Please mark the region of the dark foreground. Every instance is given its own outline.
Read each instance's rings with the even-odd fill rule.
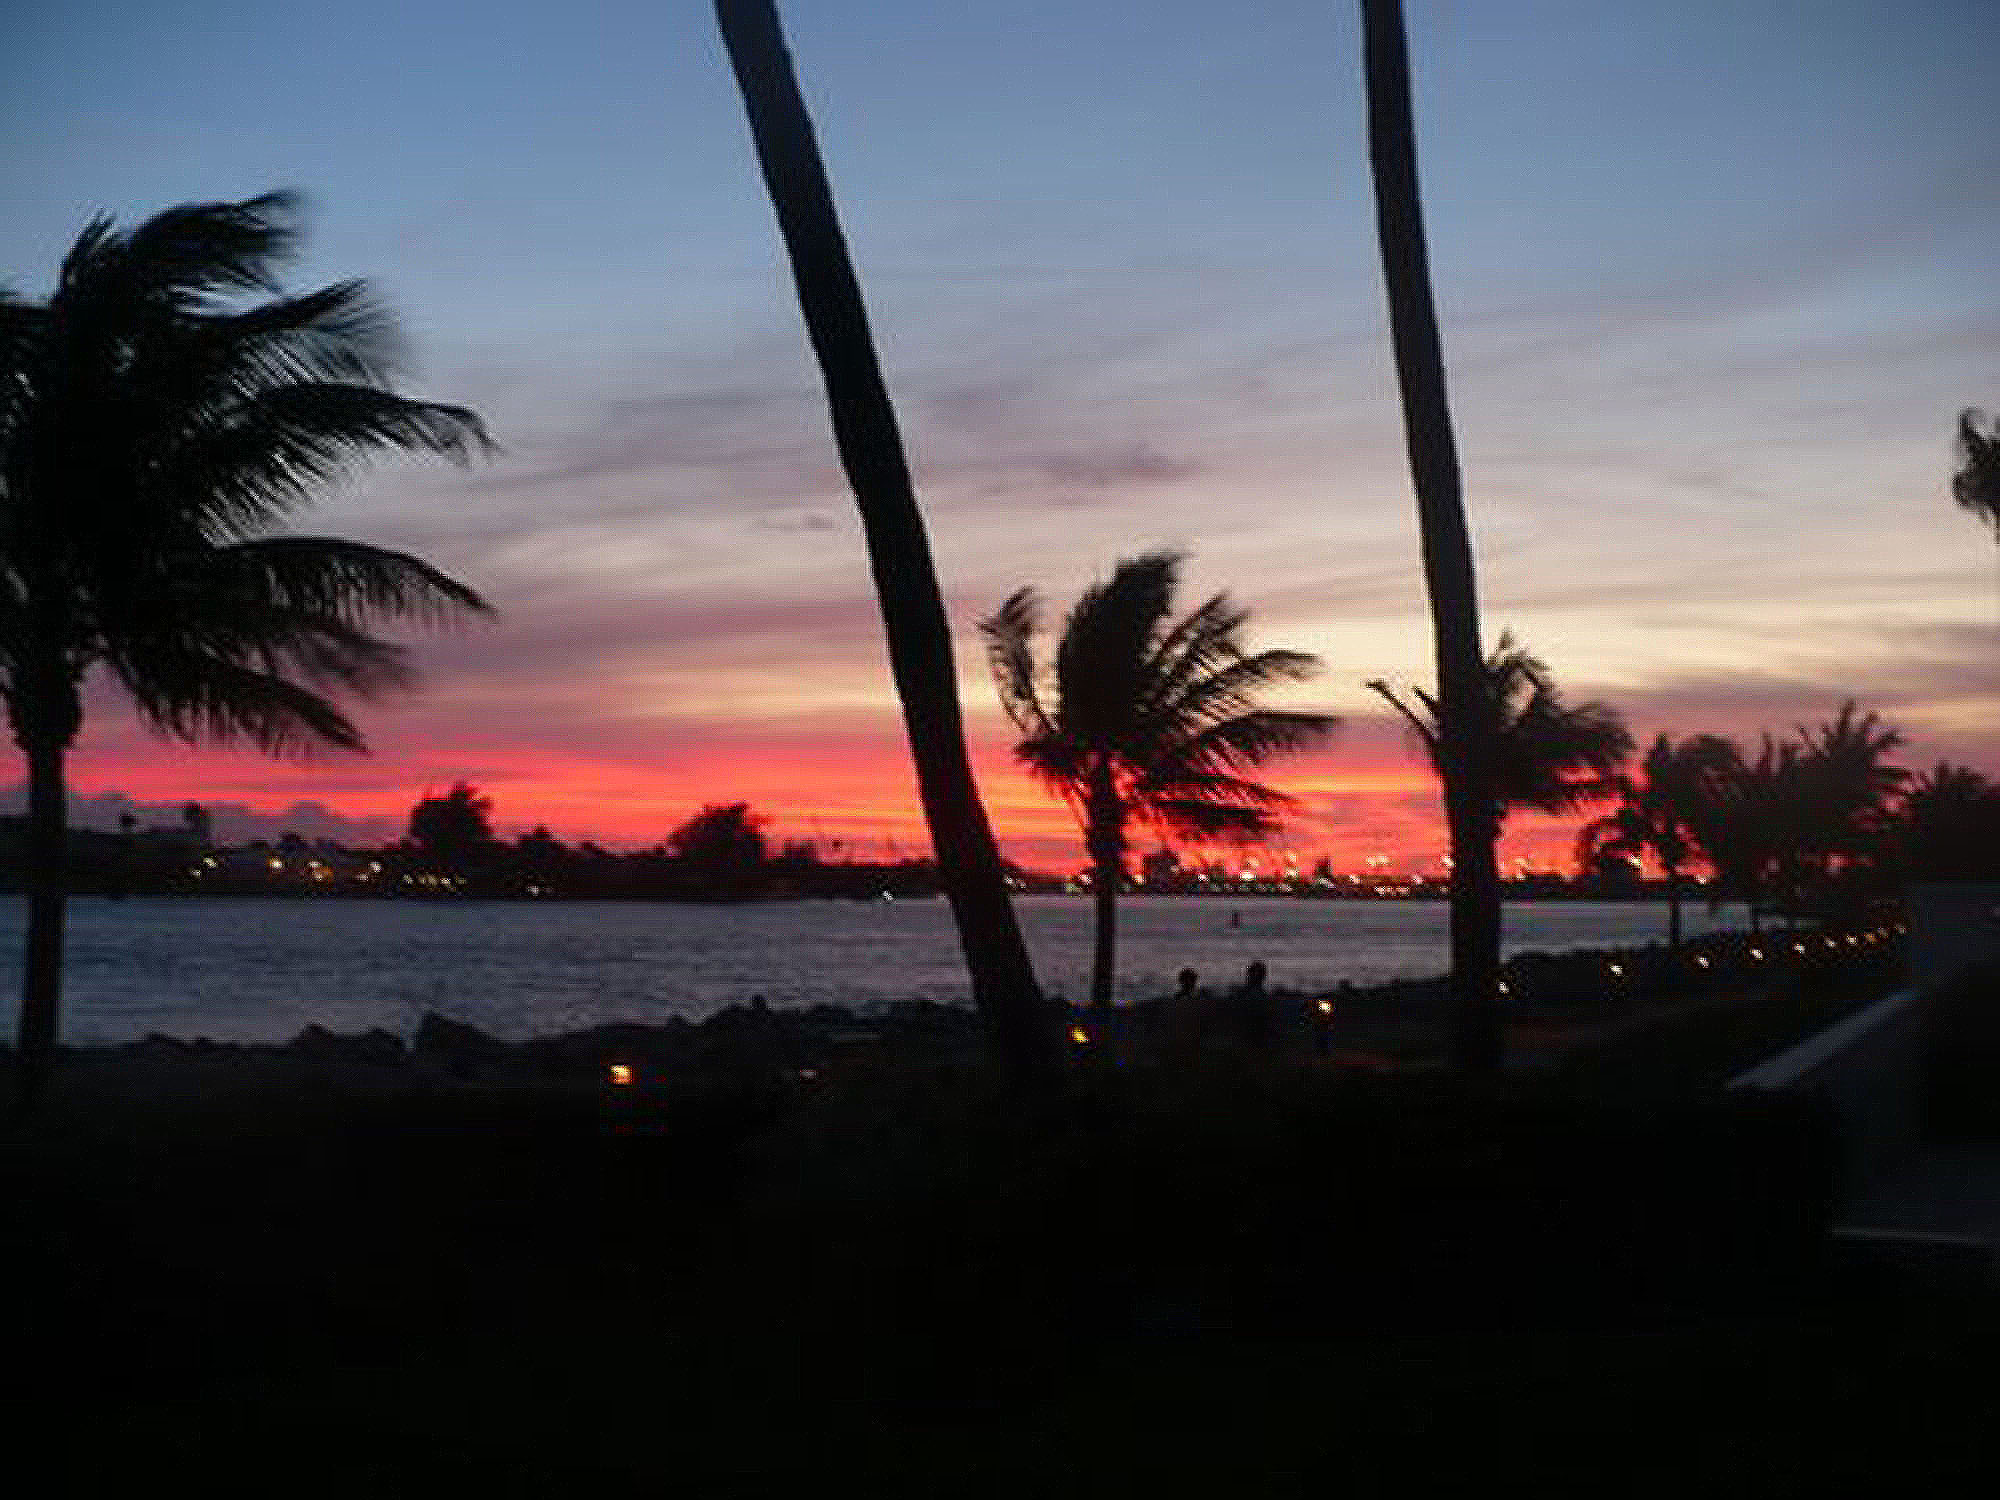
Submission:
[[[1282,1492],[1364,1474],[1400,1488],[1427,1479],[1590,1482],[1627,1495],[1702,1485],[1732,1492],[1977,1475],[1992,1453],[1996,1317],[1991,1297],[1932,1278],[1842,1264],[1825,1252],[1824,1154],[1811,1119],[1683,1114],[1666,1122],[1541,1098],[1467,1100],[1398,1084],[1204,1077],[1192,1109],[1129,1083],[1020,1113],[974,1077],[929,1076],[836,1087],[776,1118],[748,1099],[685,1100],[645,1119],[576,1091],[458,1087],[215,1101],[96,1128],[59,1116],[6,1148],[11,1446],[17,1463],[59,1462],[78,1493],[173,1475],[381,1493],[446,1479],[552,1494],[603,1480],[705,1492],[883,1482],[948,1492],[1128,1490]]]
[[[867,1486],[949,1493],[1290,1493],[1359,1478],[1398,1491],[1436,1482],[1582,1487],[1601,1493],[1778,1492],[1979,1477],[1994,1457],[1996,1304],[1955,1268],[1844,1261],[1828,1239],[1838,1142],[1810,1101],[1731,1101],[1702,1081],[1744,1036],[1754,1008],[1728,1004],[1575,1061],[1474,1090],[1418,1068],[1382,1073],[1319,1058],[1223,1050],[1183,1065],[1081,1052],[1058,1096],[1024,1103],[968,1062],[868,1045],[812,1072],[710,1066],[619,1086],[522,1068],[370,1066],[349,1057],[146,1050],[70,1057],[49,1109],[0,1148],[10,1457],[16,1474],[60,1466],[68,1493],[178,1482],[393,1494],[445,1480],[543,1494],[604,1482],[702,1494]],[[1806,994],[1759,1002],[1794,1021]]]

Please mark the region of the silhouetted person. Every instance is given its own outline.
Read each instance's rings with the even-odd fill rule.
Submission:
[[[1266,988],[1268,969],[1262,961],[1253,961],[1247,966],[1244,984],[1232,997],[1231,1016],[1238,1038],[1247,1046],[1260,1049],[1269,1047],[1275,1038],[1276,1026],[1275,1003]]]
[[[1198,987],[1198,974],[1192,967],[1180,969],[1177,979],[1178,988],[1166,1004],[1166,1042],[1169,1056],[1182,1061],[1192,1060],[1200,1050],[1207,1021],[1207,1000]]]

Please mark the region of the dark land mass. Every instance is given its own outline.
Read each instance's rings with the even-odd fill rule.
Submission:
[[[966,1013],[909,1005],[871,1015],[731,1011],[694,1027],[618,1028],[511,1046],[437,1020],[415,1042],[308,1034],[282,1049],[156,1041],[68,1054],[47,1111],[5,1138],[3,1245],[14,1301],[6,1396],[16,1463],[51,1455],[78,1494],[180,1473],[205,1482],[399,1491],[447,1479],[543,1493],[598,1481],[754,1494],[798,1484],[986,1492],[1290,1492],[1341,1480],[1579,1483],[1636,1494],[1967,1477],[1993,1456],[1991,1293],[1837,1258],[1827,1237],[1837,1145],[1812,1101],[1729,1098],[1714,1083],[1745,1060],[1894,983],[1893,951],[1843,942],[1755,982],[1600,1000],[1594,1032],[1489,1086],[1363,1057],[1372,994],[1335,997],[1354,1027],[1319,1054],[1309,1005],[1261,1047],[1218,1033],[1195,1059],[1156,1056],[1142,1027],[1075,1046],[1063,1088],[1044,1099],[1007,1094],[977,1059]],[[1553,1024],[1563,1004],[1526,1003],[1515,1025]]]

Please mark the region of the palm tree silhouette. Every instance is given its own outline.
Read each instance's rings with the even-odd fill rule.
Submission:
[[[1879,854],[1910,775],[1907,769],[1887,763],[1886,757],[1905,743],[1904,736],[1872,712],[1861,713],[1855,700],[1844,701],[1835,718],[1812,730],[1797,728],[1809,800],[1814,813],[1806,844],[1822,876],[1830,875],[1837,866]]]
[[[1976,769],[1940,760],[1932,769],[1913,778],[1908,787],[1903,810],[1906,815],[1937,816],[1992,795],[1994,789],[1991,780]]]
[[[1188,839],[1254,839],[1271,833],[1294,800],[1241,774],[1278,754],[1321,743],[1337,724],[1328,714],[1254,708],[1259,690],[1315,675],[1320,662],[1309,654],[1280,650],[1250,653],[1241,640],[1248,613],[1219,593],[1177,621],[1171,618],[1182,556],[1160,551],[1120,562],[1109,580],[1089,587],[1069,613],[1054,657],[1049,703],[1033,647],[1040,623],[1040,603],[1033,589],[1020,589],[980,626],[1003,707],[1022,735],[1014,755],[1042,782],[1065,797],[1079,818],[1093,869],[1095,928],[1091,993],[1093,1006],[1110,1005],[1115,961],[1115,899],[1124,874],[1128,827],[1136,821]]]
[[[1990,419],[1978,409],[1969,408],[1960,413],[1956,444],[1959,466],[1953,478],[1953,493],[1958,504],[1995,529],[1996,541],[2000,541],[2000,419]]]
[[[1693,859],[1706,856],[1702,832],[1710,827],[1729,780],[1741,772],[1740,757],[1733,743],[1713,735],[1697,735],[1675,745],[1662,733],[1648,750],[1642,762],[1643,780],[1620,774],[1613,783],[1620,802],[1610,813],[1585,825],[1578,835],[1578,862],[1586,868],[1600,854],[1656,858],[1666,879],[1668,896],[1668,944],[1676,952],[1681,944],[1681,876]]]
[[[1835,718],[1782,740],[1764,734],[1759,754],[1718,783],[1720,795],[1699,838],[1723,882],[1749,903],[1753,931],[1757,929],[1761,907],[1773,907],[1790,919],[1808,906],[1816,893],[1833,895],[1842,872],[1885,855],[1908,772],[1884,759],[1904,742],[1902,734],[1850,700],[1842,705]]]
[[[1017,1078],[1046,1078],[1055,1064],[1056,1044],[1006,886],[1003,864],[972,774],[964,739],[950,630],[921,512],[916,499],[894,409],[880,371],[860,289],[835,210],[827,177],[772,0],[715,0],[718,22],[744,102],[759,163],[785,241],[808,334],[823,375],[838,450],[861,514],[894,677],[918,778],[919,792],[978,1006]]]
[[[1421,550],[1432,619],[1439,693],[1434,757],[1442,783],[1452,855],[1450,930],[1455,1011],[1451,1049],[1456,1066],[1467,1071],[1497,1071],[1505,1048],[1498,1001],[1501,911],[1495,824],[1492,704],[1484,688],[1475,573],[1449,405],[1421,208],[1406,37],[1401,0],[1361,0],[1371,165],[1391,332],[1419,519]]]
[[[474,591],[411,555],[335,539],[270,533],[321,486],[386,448],[466,459],[491,445],[473,412],[395,395],[389,384],[398,353],[393,321],[357,281],[284,296],[274,274],[296,245],[296,199],[274,193],[243,201],[173,207],[125,232],[100,217],[76,239],[46,304],[0,301],[0,695],[29,769],[28,924],[19,1038],[26,1101],[39,1092],[57,1035],[64,918],[65,758],[82,722],[81,686],[91,669],[104,667],[155,731],[184,740],[244,741],[272,753],[363,749],[362,735],[333,699],[403,685],[411,676],[402,648],[372,633],[380,621],[442,622],[487,609]],[[245,307],[243,293],[270,294]]]
[[[1519,646],[1509,632],[1503,632],[1481,675],[1488,719],[1493,728],[1487,825],[1496,839],[1508,810],[1521,806],[1555,814],[1572,812],[1617,790],[1616,772],[1632,750],[1632,740],[1616,710],[1596,700],[1571,706],[1563,700],[1545,663]],[[1442,778],[1445,762],[1442,706],[1434,695],[1413,687],[1409,703],[1379,678],[1365,684],[1397,710]]]
[[[1981,771],[1940,760],[1931,770],[1911,780],[1899,813],[1905,879],[1930,880],[1991,878],[2000,862],[2000,791]]]
[[[1698,837],[1723,886],[1745,900],[1754,934],[1767,904],[1789,909],[1796,903],[1805,881],[1803,852],[1809,840],[1814,812],[1802,748],[1796,741],[1778,740],[1766,733],[1754,761],[1738,755],[1738,768],[1719,784],[1719,799],[1705,815],[1707,822]]]

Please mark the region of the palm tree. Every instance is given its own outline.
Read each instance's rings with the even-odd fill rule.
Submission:
[[[1087,588],[1067,617],[1045,691],[1034,648],[1041,606],[1033,589],[1019,589],[981,627],[1003,708],[1021,733],[1014,755],[1042,782],[1065,797],[1079,818],[1092,866],[1096,916],[1091,993],[1093,1006],[1110,1005],[1114,970],[1116,894],[1123,879],[1128,827],[1137,821],[1186,839],[1255,839],[1273,832],[1292,799],[1241,774],[1277,755],[1322,742],[1337,722],[1325,714],[1255,708],[1254,697],[1263,688],[1311,677],[1320,666],[1312,655],[1285,650],[1248,651],[1241,638],[1248,614],[1219,593],[1177,621],[1171,618],[1182,557],[1159,551],[1119,563],[1110,579]]]
[[[1811,731],[1801,725],[1796,732],[1812,777],[1822,824],[1814,845],[1816,852],[1830,859],[1856,859],[1875,848],[1910,775],[1906,769],[1886,763],[1885,757],[1905,743],[1904,736],[1872,712],[1860,713],[1853,699],[1843,703],[1836,717]]]
[[[966,753],[948,620],[893,407],[882,377],[857,279],[835,211],[827,177],[772,0],[715,0],[718,22],[744,102],[761,170],[785,241],[807,331],[825,381],[836,443],[860,512],[891,661],[926,818],[979,1008],[1017,1078],[1046,1077],[1054,1065],[1056,1044],[1006,886],[1004,869]]]
[[[1570,813],[1617,790],[1616,774],[1632,750],[1632,740],[1616,710],[1596,700],[1571,706],[1563,700],[1545,663],[1519,646],[1509,632],[1503,632],[1493,653],[1485,661],[1482,677],[1488,721],[1493,727],[1490,791],[1484,822],[1496,840],[1508,811],[1519,806],[1555,814]],[[1421,689],[1411,689],[1413,705],[1378,678],[1365,684],[1397,710],[1441,777],[1444,773],[1444,716],[1438,699]]]
[[[1959,505],[1993,527],[1996,541],[2000,543],[2000,419],[1989,419],[1977,408],[1968,408],[1960,413],[1956,444],[1959,466],[1953,476],[1953,495]]]
[[[1884,758],[1903,743],[1902,734],[1850,701],[1814,731],[1799,725],[1793,737],[1782,740],[1764,734],[1758,756],[1718,782],[1719,794],[1699,839],[1723,882],[1748,902],[1754,932],[1762,907],[1774,907],[1790,919],[1817,899],[1838,895],[1838,885],[1887,853],[1895,810],[1909,773]]]
[[[2000,790],[1981,771],[1941,761],[1930,771],[1913,779],[1903,800],[1899,818],[1905,879],[1921,880],[1988,879],[2000,872]]]
[[[1753,934],[1759,931],[1762,912],[1769,906],[1794,910],[1806,880],[1803,852],[1809,839],[1814,810],[1803,750],[1797,742],[1778,740],[1766,733],[1754,761],[1737,753],[1737,768],[1718,783],[1716,801],[1704,811],[1698,841],[1715,870],[1720,884],[1746,902]]]
[[[2000,541],[2000,419],[1989,419],[1980,410],[1969,408],[1960,413],[1956,443],[1959,465],[1953,479],[1953,493],[1958,504],[1995,529],[1996,541]]]
[[[477,417],[461,408],[406,399],[389,388],[397,351],[392,320],[356,281],[283,296],[274,273],[296,244],[296,202],[285,194],[172,208],[125,232],[99,218],[74,242],[47,303],[0,302],[0,699],[30,771],[26,871],[29,905],[20,1036],[25,1101],[39,1092],[57,1035],[64,917],[65,757],[82,723],[82,682],[103,667],[154,730],[184,740],[244,741],[273,753],[363,749],[362,734],[333,701],[340,692],[367,696],[410,679],[403,649],[372,633],[379,622],[408,618],[431,624],[486,610],[478,594],[413,556],[347,541],[270,533],[322,485],[386,448],[464,459],[491,445]],[[271,295],[244,307],[241,293]]]
[[[1655,858],[1665,876],[1668,894],[1668,940],[1670,950],[1678,951],[1681,941],[1681,874],[1693,860],[1705,854],[1701,833],[1710,825],[1729,778],[1741,772],[1740,758],[1733,743],[1712,735],[1696,735],[1676,745],[1661,733],[1643,758],[1641,781],[1622,774],[1614,780],[1619,805],[1608,814],[1585,825],[1578,835],[1578,862],[1587,869],[1599,854]]]
[[[1455,1015],[1451,1048],[1456,1066],[1466,1071],[1497,1071],[1505,1047],[1498,1003],[1501,910],[1494,820],[1491,703],[1484,689],[1475,573],[1447,393],[1421,208],[1406,39],[1401,0],[1361,0],[1372,175],[1391,331],[1419,518],[1421,549],[1432,618],[1439,692],[1435,762],[1442,782],[1452,854],[1450,932]]]
[[[1808,876],[1824,903],[1864,897],[1870,884],[1884,885],[1895,818],[1910,772],[1887,762],[1886,757],[1905,742],[1903,735],[1872,712],[1860,713],[1854,701],[1844,702],[1835,718],[1814,730],[1798,727],[1801,769],[1810,816],[1806,818],[1802,851]]]

